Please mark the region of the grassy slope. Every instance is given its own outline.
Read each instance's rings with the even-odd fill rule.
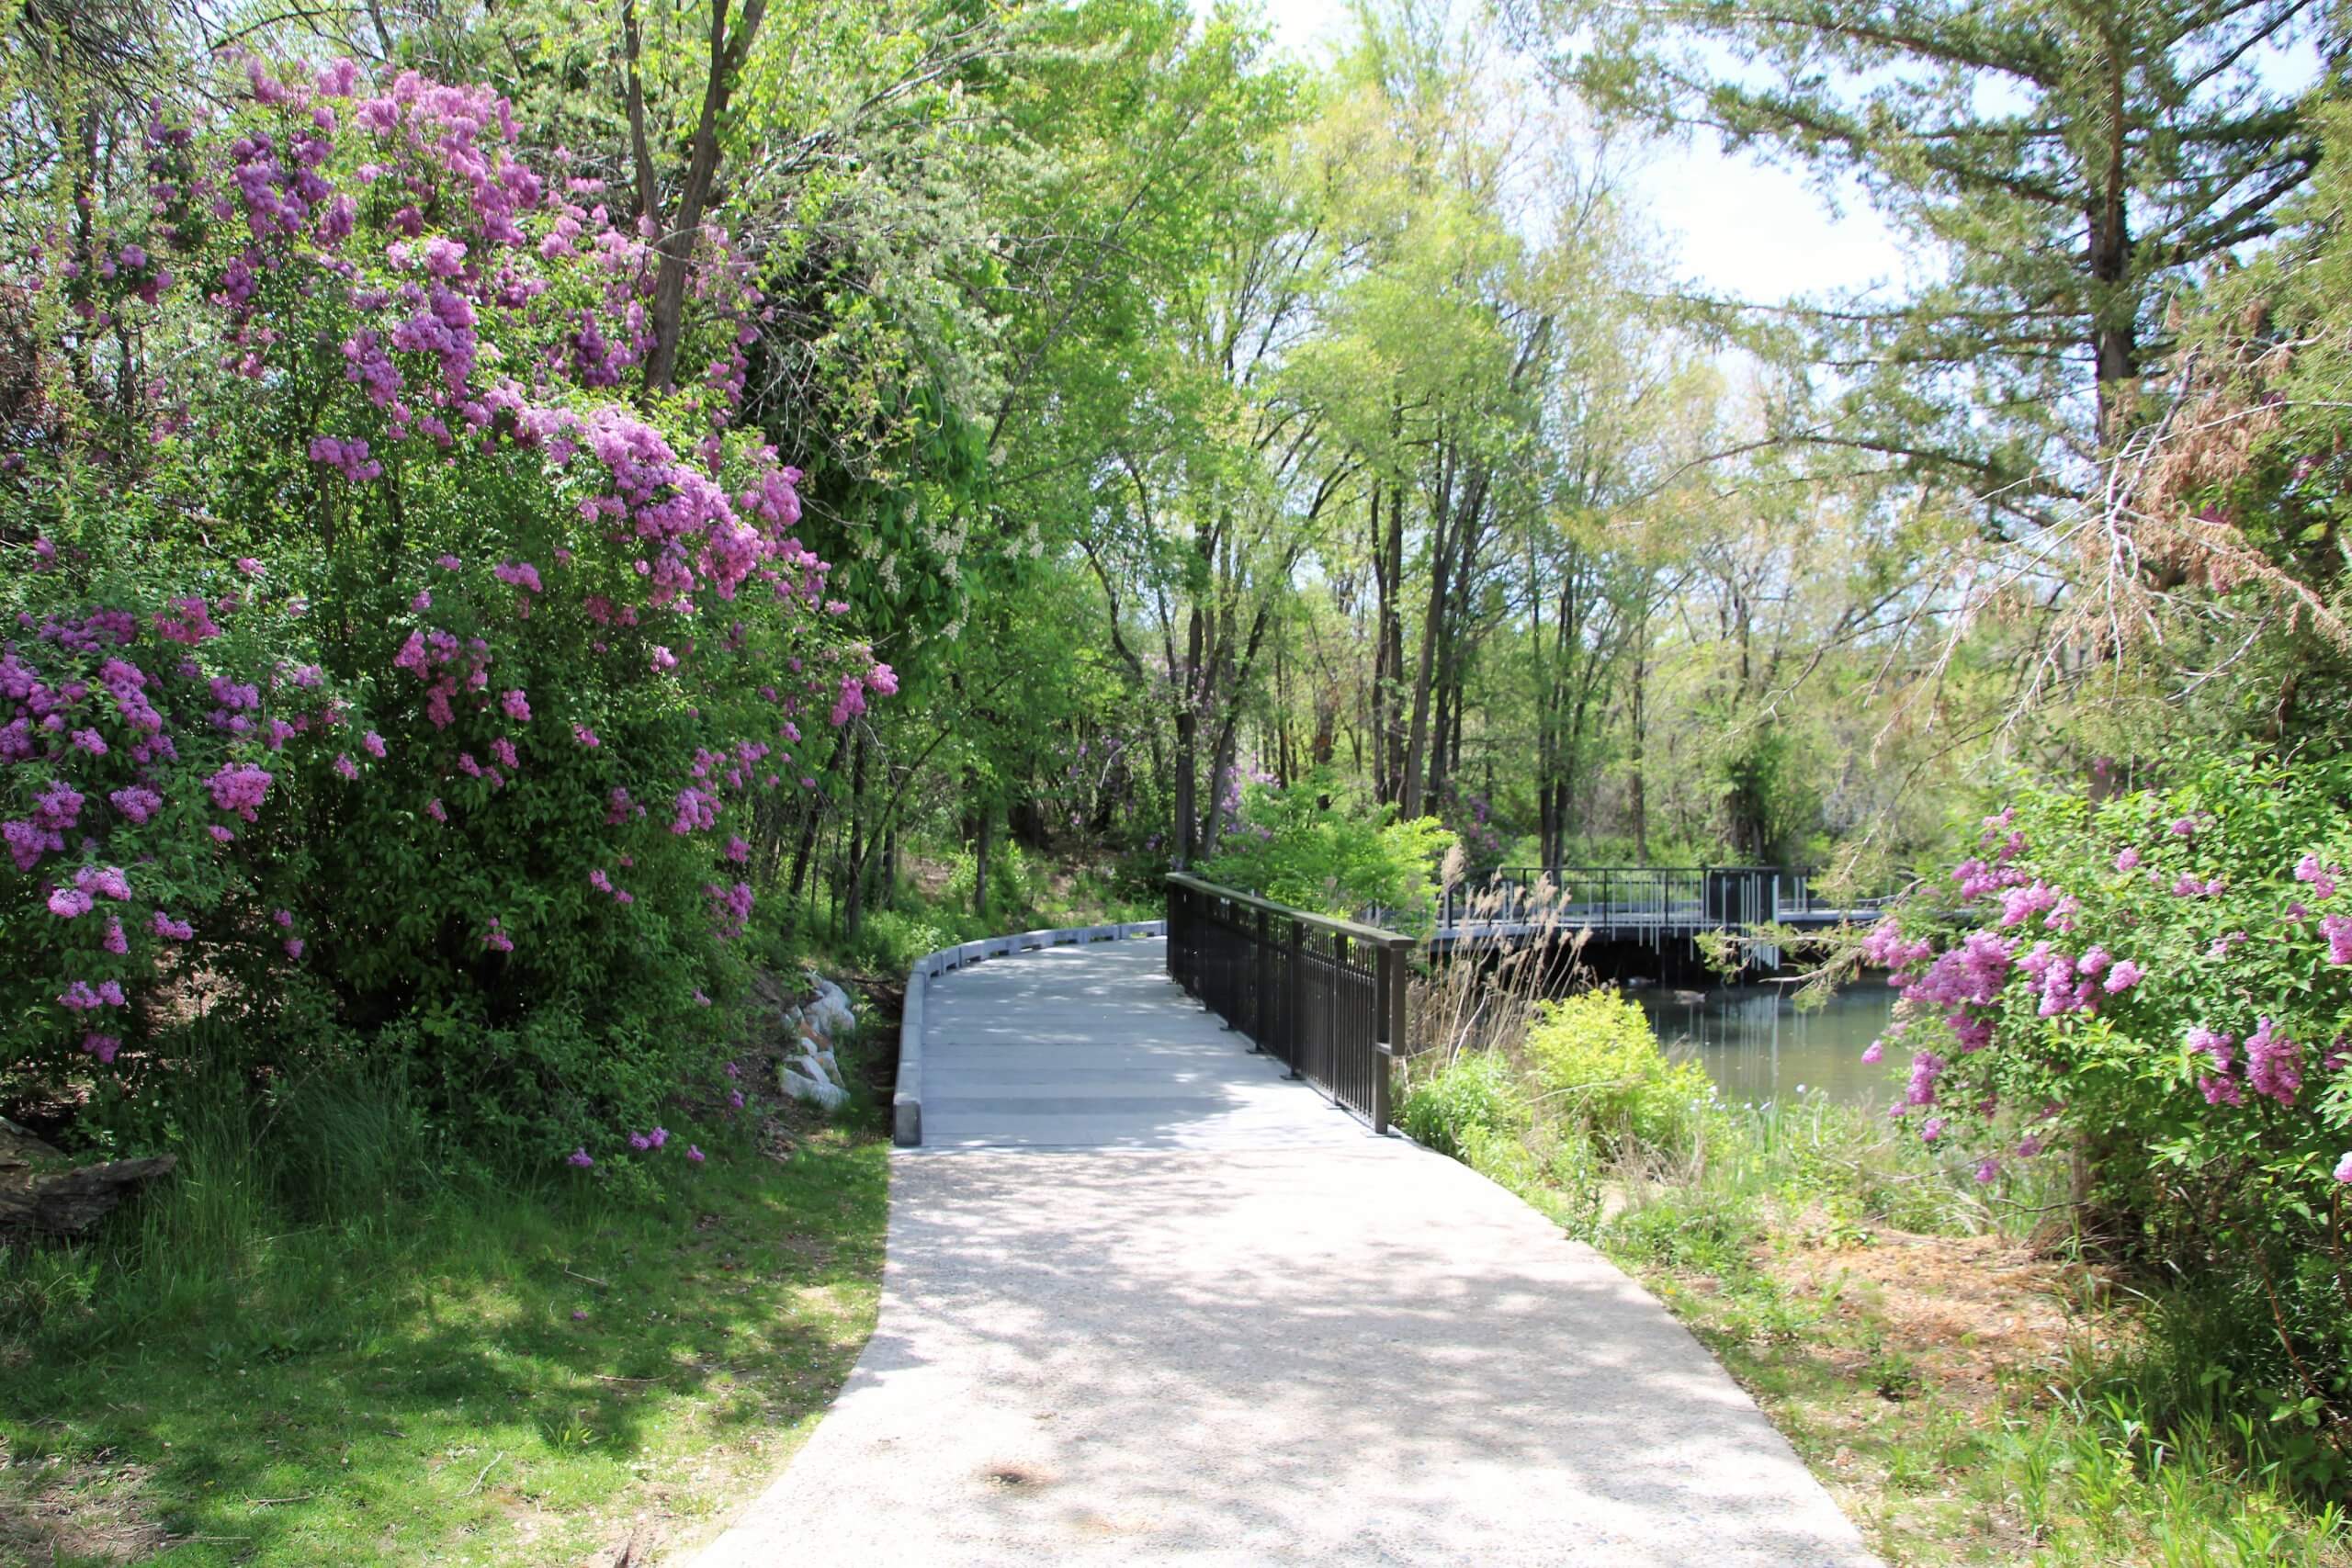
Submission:
[[[2352,1564],[2352,1542],[2337,1519],[2313,1516],[2244,1471],[2210,1434],[2151,1435],[2126,1390],[2102,1389],[2094,1337],[2120,1325],[2103,1307],[2061,1304],[2080,1282],[2022,1247],[1996,1238],[1881,1235],[1871,1246],[1826,1248],[1790,1229],[1778,1230],[1743,1263],[1711,1269],[1670,1267],[1639,1256],[1626,1260],[1751,1392],[1891,1563],[2165,1564],[2168,1567]]]
[[[875,1321],[887,1190],[887,1147],[870,1134],[815,1130],[778,1160],[747,1150],[666,1167],[650,1190],[620,1198],[584,1179],[526,1191],[457,1189],[389,1212],[251,1240],[228,1278],[149,1267],[136,1309],[95,1272],[48,1284],[58,1298],[96,1291],[80,1307],[51,1311],[38,1336],[0,1343],[0,1561],[259,1565],[570,1562],[643,1522],[658,1539],[708,1533],[718,1513],[773,1473],[842,1381]],[[20,1294],[34,1287],[20,1261],[14,1281]]]

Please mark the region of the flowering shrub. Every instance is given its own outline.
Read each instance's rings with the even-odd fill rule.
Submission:
[[[798,543],[797,473],[733,421],[758,299],[720,232],[704,235],[682,363],[702,374],[674,395],[643,387],[657,254],[554,154],[526,157],[496,96],[407,74],[372,86],[347,62],[316,73],[254,63],[243,102],[209,126],[151,125],[147,199],[12,264],[18,288],[52,293],[50,379],[97,392],[53,399],[6,425],[0,477],[10,633],[0,648],[0,900],[8,1050],[57,1077],[105,1066],[124,1106],[159,1103],[138,1085],[174,1069],[147,1046],[209,994],[254,1021],[256,1066],[338,1048],[390,1054],[455,1116],[566,1151],[621,1146],[676,1087],[686,1050],[714,1026],[694,999],[726,984],[753,901],[739,828],[763,792],[802,788],[810,751],[897,681],[842,628],[823,563]]]
[[[2347,1209],[2352,1209],[2352,765],[2335,762],[2211,762],[2177,789],[2104,800],[2032,791],[1984,825],[1980,853],[1958,866],[1948,896],[1930,892],[1873,931],[1863,951],[1903,993],[1889,1036],[1871,1048],[1905,1066],[1905,1089],[1894,1110],[1928,1141],[1963,1146],[1986,1183],[2009,1161],[2063,1146],[2075,1155],[2110,1238],[2173,1267],[2235,1281],[2269,1326],[2278,1383],[2297,1399],[2345,1410],[2352,1361],[2352,1271],[2346,1271]]]

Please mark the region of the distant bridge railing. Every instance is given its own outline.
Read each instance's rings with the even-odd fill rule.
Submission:
[[[1391,1116],[1389,1065],[1406,1037],[1408,967],[1418,939],[1357,922],[1311,914],[1177,872],[1168,874],[1167,958],[1170,976],[1237,1031],[1384,1134]]]
[[[1817,893],[1806,874],[1778,867],[1507,867],[1443,890],[1438,914],[1439,933],[1514,929],[1547,925],[1655,942],[1704,931],[1777,924],[1822,924],[1876,911],[1884,899],[1830,900]]]

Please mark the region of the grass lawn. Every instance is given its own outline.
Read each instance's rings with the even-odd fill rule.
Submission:
[[[202,1235],[211,1215],[269,1213],[221,1187],[243,1179],[235,1159],[184,1163],[175,1197],[156,1202],[134,1278],[88,1250],[16,1257],[0,1267],[0,1562],[75,1564],[574,1563],[638,1534],[641,1546],[692,1541],[775,1472],[842,1381],[875,1323],[887,1201],[887,1145],[871,1132],[817,1127],[788,1135],[788,1148],[731,1150],[616,1191],[591,1179],[556,1180],[520,1191],[453,1179],[428,1194],[283,1231],[221,1220],[228,1235]]]

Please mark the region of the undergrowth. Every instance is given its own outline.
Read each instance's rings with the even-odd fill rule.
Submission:
[[[1480,1005],[1485,1021],[1470,1049],[1428,1051],[1408,1066],[1397,1121],[1414,1138],[1473,1165],[1636,1274],[1692,1329],[1763,1405],[1891,1562],[2352,1565],[2345,1502],[2313,1483],[2316,1435],[2283,1391],[2240,1388],[2222,1371],[2223,1337],[2267,1332],[2256,1304],[2161,1282],[2119,1280],[2076,1258],[2063,1229],[2063,1168],[2016,1167],[1990,1183],[1870,1111],[1814,1098],[1735,1108],[1713,1094],[1697,1067],[1668,1062],[1634,1007],[1590,990],[1560,1004]]]
[[[664,1154],[631,1168],[499,1169],[463,1156],[402,1092],[386,1082],[355,1079],[301,1085],[264,1104],[227,1089],[194,1100],[171,1131],[178,1168],[83,1244],[0,1247],[0,1561],[52,1563],[264,1564],[573,1562],[646,1519],[658,1538],[701,1533],[782,1461],[844,1377],[874,1320],[888,1168],[870,1112],[834,1126],[718,1111],[673,1131]]]

